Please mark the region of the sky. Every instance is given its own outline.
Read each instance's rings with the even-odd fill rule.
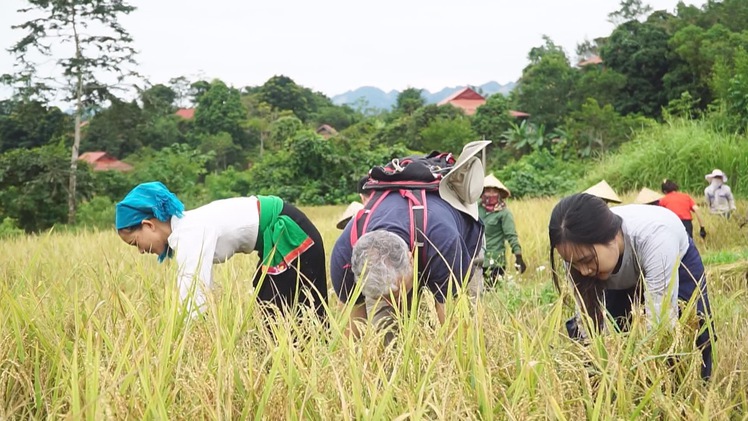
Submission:
[[[171,78],[184,75],[190,80],[218,78],[237,87],[260,85],[274,75],[284,74],[302,85],[332,96],[363,86],[376,86],[386,91],[411,87],[437,91],[442,88],[468,84],[478,85],[494,80],[503,84],[518,79],[527,63],[527,54],[532,47],[541,45],[544,34],[563,47],[573,61],[577,42],[610,34],[613,28],[606,15],[619,8],[619,0],[380,0],[376,1],[334,0],[128,0],[137,10],[119,21],[133,36],[138,55],[138,71],[154,83],[166,83]],[[0,0],[0,43],[4,50],[21,37],[21,32],[12,30],[11,25],[22,23],[27,17],[15,11],[26,3],[21,0]],[[12,72],[14,59],[9,53],[0,50],[0,74]],[[647,0],[654,10],[674,10],[679,0]],[[699,0],[686,0],[686,3],[704,4]]]

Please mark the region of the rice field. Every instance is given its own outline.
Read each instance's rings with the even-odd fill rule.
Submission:
[[[450,303],[446,325],[439,327],[427,294],[417,312],[404,316],[399,337],[392,348],[381,347],[381,334],[369,329],[358,342],[342,335],[349,309],[340,305],[332,293],[329,305],[331,324],[326,329],[307,315],[300,319],[279,318],[266,327],[250,290],[256,257],[239,255],[214,269],[216,283],[206,315],[189,321],[179,317],[173,263],[157,264],[155,256],[142,256],[120,241],[114,231],[53,232],[3,241],[0,251],[0,419],[217,419],[321,420],[518,419],[694,419],[727,420],[748,418],[748,361],[747,228],[739,230],[736,222],[707,217],[708,240],[696,242],[705,259],[717,333],[715,370],[711,382],[704,384],[699,377],[700,355],[692,349],[692,318],[674,332],[656,329],[648,333],[638,317],[631,332],[599,337],[586,347],[567,339],[563,323],[572,312],[551,286],[548,260],[547,223],[555,199],[511,201],[528,269],[523,276],[513,272],[501,286],[485,294],[474,309],[465,298]],[[304,209],[322,232],[328,254],[340,232],[334,225],[344,206]],[[674,366],[666,362],[672,355],[678,358]]]

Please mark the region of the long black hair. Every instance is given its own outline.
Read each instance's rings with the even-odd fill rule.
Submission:
[[[579,245],[607,244],[613,241],[621,229],[622,219],[611,211],[606,203],[598,197],[585,193],[581,193],[566,197],[559,201],[553,209],[549,223],[550,257],[552,275],[555,286],[560,292],[560,287],[555,262],[555,248],[565,243]],[[603,320],[600,303],[602,292],[599,280],[583,275],[577,270],[570,266],[568,270],[584,307],[587,312],[593,319],[599,328]]]

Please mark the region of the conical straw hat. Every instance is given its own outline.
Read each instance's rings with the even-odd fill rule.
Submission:
[[[357,214],[359,210],[363,209],[364,205],[358,202],[351,202],[344,212],[339,220],[335,226],[339,229],[345,229],[346,226],[349,220]]]
[[[483,188],[496,188],[505,192],[504,198],[511,196],[511,192],[502,182],[491,173],[484,178]]]
[[[634,202],[634,203],[639,204],[649,204],[657,201],[661,199],[664,195],[645,187],[638,194]]]
[[[621,203],[622,201],[609,184],[604,180],[602,181],[584,191],[586,193],[596,196],[602,199],[607,202],[617,203]]]

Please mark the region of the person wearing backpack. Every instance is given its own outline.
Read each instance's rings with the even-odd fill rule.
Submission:
[[[370,318],[375,326],[388,330],[385,336],[385,344],[393,339],[398,313],[407,309],[414,295],[424,288],[434,293],[436,314],[440,324],[445,322],[448,297],[464,290],[476,297],[482,285],[482,258],[483,226],[479,219],[477,202],[482,191],[483,171],[482,162],[475,156],[490,142],[480,141],[467,144],[457,161],[443,154],[420,158],[410,157],[393,161],[392,165],[369,172],[373,179],[367,185],[367,190],[374,190],[365,208],[348,224],[332,250],[330,269],[334,290],[343,304],[354,301],[347,334],[359,335],[356,323]],[[447,163],[438,164],[428,161],[442,159]],[[438,177],[446,170],[450,171],[442,178]],[[419,171],[426,174],[422,177],[416,175]]]
[[[505,244],[508,242],[515,257],[517,270],[523,274],[526,270],[526,265],[522,257],[522,252],[515,226],[513,215],[506,205],[505,199],[511,195],[510,190],[505,186],[492,173],[484,178],[483,191],[479,208],[480,218],[485,227],[485,238],[486,248],[483,266],[485,279],[488,287],[494,287],[499,277],[504,277],[506,267]]]
[[[302,306],[311,308],[322,322],[326,322],[327,285],[324,248],[321,235],[309,219],[297,208],[274,196],[259,196],[239,197],[217,200],[192,210],[186,210],[181,201],[160,182],[148,182],[136,186],[115,207],[115,223],[119,236],[127,244],[138,248],[141,253],[157,254],[159,262],[174,256],[177,263],[179,297],[193,318],[205,309],[206,290],[211,287],[213,263],[222,263],[237,253],[250,253],[257,251],[259,259],[253,282],[257,299],[262,303],[271,304],[282,311],[296,311]]]

